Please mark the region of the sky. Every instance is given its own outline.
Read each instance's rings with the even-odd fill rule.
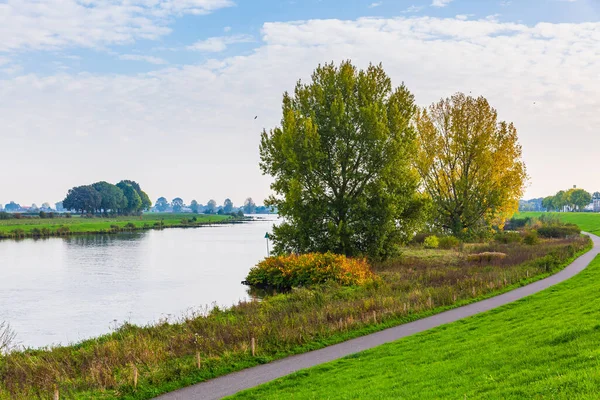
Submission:
[[[307,80],[317,64],[351,59],[359,68],[381,62],[396,87],[403,83],[413,92],[419,105],[425,106],[460,91],[486,97],[497,110],[501,119],[516,123],[530,179],[525,198],[541,197],[575,185],[594,191],[600,190],[597,153],[600,145],[600,0],[294,0],[0,0],[0,204],[13,200],[23,205],[60,202],[70,187],[103,180],[115,183],[124,178],[139,182],[152,199],[182,197],[187,205],[194,199],[203,204],[213,197],[220,204],[228,196],[238,205],[251,196],[259,204],[270,194],[270,178],[262,175],[258,165],[260,131],[279,125],[283,92],[292,90],[298,79]]]

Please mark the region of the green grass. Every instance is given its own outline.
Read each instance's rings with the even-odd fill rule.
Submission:
[[[563,222],[576,224],[584,231],[596,234],[600,234],[600,213],[553,213],[531,212],[526,212],[524,213],[520,213],[517,217],[521,218],[526,217],[539,217],[542,215],[549,215],[558,216]]]
[[[333,362],[297,373],[232,397],[236,399],[352,399],[360,398],[383,399],[519,399],[528,398],[551,399],[581,399],[598,398],[600,385],[600,310],[598,303],[600,288],[600,256],[584,271],[574,278],[537,294],[486,313],[450,324]]]
[[[163,224],[162,228],[179,227],[187,227],[213,223],[222,223],[233,217],[219,215],[155,213],[138,216],[130,216],[106,218],[84,218],[80,217],[44,219],[37,218],[0,220],[0,238],[15,238],[37,236],[61,236],[61,227],[63,231],[62,235],[69,234],[114,233],[124,230],[138,230],[160,228],[154,224]],[[195,217],[198,221],[189,221]]]

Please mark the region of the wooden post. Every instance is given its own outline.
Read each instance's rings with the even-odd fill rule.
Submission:
[[[254,337],[253,336],[251,340],[251,344],[252,356],[254,357],[256,353],[256,342]]]
[[[133,366],[133,380],[134,388],[137,388],[138,380],[138,370],[136,366],[134,364]]]
[[[199,352],[196,352],[196,356],[197,368],[200,369],[201,367],[201,357]]]
[[[54,391],[53,400],[59,400],[60,398],[59,392],[58,388],[55,387]]]
[[[375,325],[377,322],[377,320],[376,311],[373,311],[373,318]]]

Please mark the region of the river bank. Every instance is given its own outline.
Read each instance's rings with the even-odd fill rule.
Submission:
[[[86,217],[76,216],[68,218],[62,217],[48,219],[34,218],[27,218],[0,220],[0,239],[12,239],[35,238],[54,237],[93,234],[108,234],[170,228],[190,228],[213,224],[225,224],[251,221],[252,217],[241,217],[225,215],[183,214],[161,213],[149,213],[138,216],[106,217]]]
[[[1,364],[3,390],[15,398],[51,394],[56,386],[63,395],[79,398],[150,398],[158,394],[292,354],[297,354],[421,318],[501,293],[554,274],[592,246],[588,239],[543,240],[539,245],[489,243],[466,246],[464,250],[433,250],[417,247],[405,249],[404,257],[373,265],[373,270],[383,279],[380,284],[362,287],[339,287],[332,285],[310,289],[297,289],[288,294],[271,296],[260,302],[244,301],[230,308],[215,306],[203,314],[188,315],[180,318],[177,323],[161,323],[142,327],[126,323],[112,334],[71,346],[12,353],[3,359]],[[484,265],[469,258],[468,254],[502,250],[507,256],[496,263]]]

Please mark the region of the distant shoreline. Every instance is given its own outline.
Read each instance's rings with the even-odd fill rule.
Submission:
[[[91,218],[81,217],[75,217],[67,218],[63,217],[48,219],[32,218],[0,220],[0,240],[5,239],[17,240],[29,238],[35,238],[65,237],[77,235],[102,234],[113,234],[172,228],[195,228],[212,225],[233,224],[248,222],[255,220],[253,216],[236,217],[228,215],[183,214],[149,213],[138,216],[116,217],[95,217]]]

